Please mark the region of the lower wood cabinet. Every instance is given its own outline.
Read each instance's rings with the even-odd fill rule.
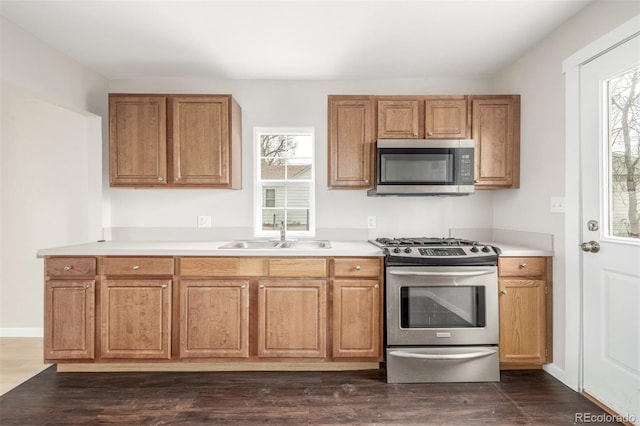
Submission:
[[[273,257],[172,257],[96,256],[77,258],[46,258],[45,263],[45,360],[57,363],[88,363],[103,364],[96,369],[128,362],[163,362],[175,364],[183,361],[263,363],[302,362],[312,363],[351,362],[378,362],[382,360],[382,258]]]
[[[501,369],[539,368],[546,363],[551,362],[552,353],[551,322],[551,258],[543,257],[500,257],[499,262],[500,356]]]
[[[183,279],[180,283],[180,313],[179,317],[180,331],[180,358],[211,358],[224,357],[249,358],[249,281],[245,280]]]
[[[381,357],[381,308],[382,298],[380,281],[374,280],[337,279],[333,281],[332,292],[333,309],[332,314],[333,358],[357,358],[361,357],[372,358]]]
[[[96,257],[61,257],[47,257],[44,266],[45,271],[44,332],[44,362],[56,362],[60,360],[92,360],[95,356],[95,338],[96,316],[95,307],[96,285]]]
[[[267,357],[324,358],[326,354],[326,280],[260,280],[258,287],[258,357]]]
[[[95,336],[95,280],[48,280],[45,282],[44,355],[45,363],[60,359],[72,359],[77,360],[94,358]]]
[[[168,279],[139,280],[131,279],[119,279],[117,280],[103,280],[100,284],[101,288],[100,295],[100,354],[102,358],[146,359],[169,359],[171,355],[171,295],[172,281]]]

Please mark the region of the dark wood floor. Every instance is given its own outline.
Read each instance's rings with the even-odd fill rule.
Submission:
[[[153,424],[247,424],[261,423],[284,424],[357,424],[498,425],[570,425],[576,423],[576,413],[605,414],[597,406],[542,371],[525,371],[503,372],[499,383],[429,384],[386,384],[383,370],[351,372],[272,372],[194,373],[57,373],[53,366],[0,398],[0,421],[1,425],[89,424],[112,423],[132,425]]]

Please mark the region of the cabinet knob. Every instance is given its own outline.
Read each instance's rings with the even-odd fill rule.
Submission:
[[[65,265],[63,269],[66,271],[69,271],[73,269],[73,267],[69,265],[66,266]]]
[[[507,290],[506,289],[502,289],[504,290],[500,290],[502,291],[500,292],[502,295],[506,295],[507,294]]]
[[[378,289],[379,288],[379,284],[375,284],[374,287],[374,289]]]
[[[361,271],[361,266],[359,265],[358,264],[355,268],[355,270],[359,271],[360,269]]]
[[[520,268],[523,269],[527,268],[527,266],[528,266],[526,262],[524,262],[520,264]]]
[[[162,181],[165,179],[162,177],[158,177],[158,181]]]
[[[139,270],[140,268],[140,266],[138,265],[134,265],[133,268],[133,270]]]
[[[161,287],[163,289],[165,289],[169,286],[167,284],[163,284]]]
[[[90,283],[86,283],[84,287],[86,289],[87,289],[91,288],[91,284]]]
[[[244,289],[248,286],[246,284],[242,284],[241,287],[243,289]]]
[[[260,289],[264,289],[265,287],[266,286],[262,284],[260,285],[259,286]]]
[[[177,178],[176,176],[174,179],[175,182],[178,182],[179,180],[178,176]]]
[[[429,132],[428,133],[429,136],[433,136],[433,132],[431,131]]]

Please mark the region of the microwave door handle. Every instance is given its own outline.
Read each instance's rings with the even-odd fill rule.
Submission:
[[[402,358],[417,359],[440,360],[460,360],[475,359],[484,357],[492,355],[496,353],[496,350],[485,350],[487,351],[482,351],[466,353],[450,354],[423,354],[407,352],[395,351],[388,352],[390,355]]]
[[[415,271],[397,270],[388,271],[389,274],[399,276],[420,276],[443,277],[453,277],[474,276],[478,276],[492,274],[496,271],[491,270],[485,271],[486,270],[480,271]]]

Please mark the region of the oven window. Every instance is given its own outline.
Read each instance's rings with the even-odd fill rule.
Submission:
[[[485,307],[485,286],[464,286],[454,287],[448,286],[436,287],[400,287],[400,310],[401,328],[459,328],[484,327],[486,322]]]
[[[380,159],[381,166],[380,172],[381,183],[453,183],[453,165],[454,159],[452,153],[425,154],[413,153],[409,154],[405,153],[396,153],[382,152]]]

